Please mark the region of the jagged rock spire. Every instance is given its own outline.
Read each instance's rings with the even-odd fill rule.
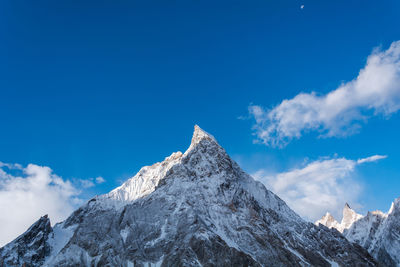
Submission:
[[[352,209],[348,203],[346,203],[343,210],[343,219],[342,217],[341,225],[343,229],[347,229],[356,221],[361,218],[362,218],[362,215],[358,214]]]

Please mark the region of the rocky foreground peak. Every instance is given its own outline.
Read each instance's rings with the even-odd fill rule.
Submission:
[[[13,241],[0,250],[0,257],[7,266],[20,266],[25,263],[34,266],[288,266],[352,266],[356,263],[360,266],[374,266],[378,264],[365,249],[346,240],[339,232],[304,221],[277,196],[247,174],[235,163],[211,135],[196,126],[189,149],[184,153],[176,152],[163,161],[143,168],[133,177],[129,179],[121,186],[104,195],[93,198],[74,212],[65,221],[54,226],[50,236],[44,229],[44,243],[50,252],[42,254],[36,262],[30,262],[20,255],[30,251],[22,252],[17,256],[11,252],[21,245]],[[32,235],[33,231],[29,229],[24,235]]]
[[[15,263],[15,259],[18,259],[18,262],[23,263],[27,263],[31,264],[35,266],[41,266],[44,262],[45,258],[50,255],[51,249],[47,241],[52,233],[50,221],[47,215],[44,215],[37,221],[24,233],[10,243],[11,245],[5,247],[0,249],[0,255],[3,255],[0,259],[0,266],[9,266],[10,261]]]

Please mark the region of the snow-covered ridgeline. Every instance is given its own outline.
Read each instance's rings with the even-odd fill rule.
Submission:
[[[116,200],[115,205],[121,205],[121,203],[133,201],[149,194],[154,191],[160,180],[164,178],[169,170],[174,166],[180,163],[182,159],[190,153],[200,141],[207,139],[216,143],[215,137],[201,129],[198,125],[195,125],[194,131],[190,146],[184,154],[179,151],[172,154],[164,159],[164,161],[156,163],[151,166],[145,166],[133,177],[129,179],[120,186],[109,193],[99,197],[103,199]]]
[[[358,214],[347,205],[347,203],[343,211],[343,218],[340,224],[328,213],[315,223],[318,225],[321,224],[329,228],[334,228],[340,232],[350,241],[358,244],[365,248],[379,261],[388,266],[400,266],[400,198],[398,198],[392,203],[388,212],[376,211],[369,212],[364,216]]]

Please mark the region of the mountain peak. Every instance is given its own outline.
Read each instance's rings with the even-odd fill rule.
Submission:
[[[34,255],[37,260],[32,266],[155,266],[320,266],[351,266],[355,262],[363,266],[376,266],[375,261],[364,249],[349,242],[335,232],[322,228],[318,228],[302,219],[277,196],[266,189],[264,185],[245,173],[229,156],[210,134],[195,126],[191,147],[184,153],[175,153],[161,162],[143,168],[133,177],[109,193],[93,199],[77,210],[64,222],[39,233],[32,227],[24,236],[36,236],[34,244],[39,244],[31,249],[22,251],[26,258],[25,262],[30,263],[32,253],[45,248],[40,255]],[[34,243],[29,239],[20,243],[12,243],[0,249],[0,265],[21,266],[20,248]]]
[[[346,203],[343,210],[343,217],[341,223],[343,229],[347,229],[356,221],[363,217],[362,215],[358,214],[352,209],[348,203]]]
[[[399,211],[400,209],[400,197],[396,199],[392,202],[392,203],[390,208],[388,212],[388,214],[392,214],[390,213],[397,211],[395,210]]]
[[[197,144],[201,141],[205,139],[207,139],[216,142],[215,138],[213,136],[202,129],[197,125],[195,125],[194,128],[194,130],[191,142],[191,146]]]
[[[350,205],[346,202],[343,209],[343,217],[340,223],[334,219],[334,217],[328,212],[319,220],[315,222],[316,225],[321,224],[326,226],[329,228],[334,228],[338,230],[339,232],[343,233],[344,230],[350,228],[352,224],[362,218],[363,218],[363,216],[357,213],[352,209],[351,209]]]
[[[109,193],[98,197],[102,199],[104,198],[118,200],[112,204],[123,207],[125,202],[129,202],[143,197],[153,192],[156,188],[161,180],[165,178],[170,169],[181,162],[183,158],[189,159],[192,155],[192,152],[196,150],[195,148],[201,143],[207,148],[200,153],[202,153],[211,151],[216,152],[215,147],[222,149],[218,144],[213,136],[200,128],[198,125],[195,125],[193,134],[190,146],[184,154],[177,152],[166,158],[164,161],[156,163],[150,166],[145,166],[133,177],[129,179],[123,184],[110,192]],[[196,158],[196,163],[203,167],[207,166],[207,161],[203,161],[201,165]],[[194,169],[199,169],[198,168],[194,165]]]
[[[320,224],[327,226],[329,228],[336,228],[338,225],[338,223],[334,218],[328,211],[321,219],[315,222],[316,225],[318,226]]]

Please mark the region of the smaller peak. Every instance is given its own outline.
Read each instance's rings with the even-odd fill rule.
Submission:
[[[388,212],[388,214],[390,214],[395,211],[398,210],[400,210],[400,197],[396,199],[391,203],[391,206]]]
[[[341,222],[341,226],[343,229],[347,229],[350,228],[353,223],[358,220],[362,218],[363,216],[357,213],[352,209],[348,203],[346,203],[343,210],[343,217]]]
[[[48,215],[49,214],[46,214],[42,216],[41,215],[40,219],[37,220],[35,224],[44,224],[42,223],[46,224],[50,224],[50,219]]]
[[[213,141],[216,142],[215,138],[213,136],[202,129],[197,125],[194,126],[194,131],[193,136],[191,141],[191,145],[197,144],[198,143],[204,139],[208,139]]]
[[[388,212],[388,214],[391,214],[394,210],[394,202],[392,202],[391,206]]]
[[[30,227],[34,226],[43,225],[50,224],[50,219],[47,214],[42,216]]]
[[[324,225],[329,228],[337,228],[335,227],[339,224],[338,223],[332,215],[328,212],[321,218],[321,219],[315,222],[316,223],[314,224],[318,226],[320,224]]]
[[[343,209],[343,215],[344,217],[355,216],[353,215],[357,213],[350,207],[350,205],[346,202]]]

